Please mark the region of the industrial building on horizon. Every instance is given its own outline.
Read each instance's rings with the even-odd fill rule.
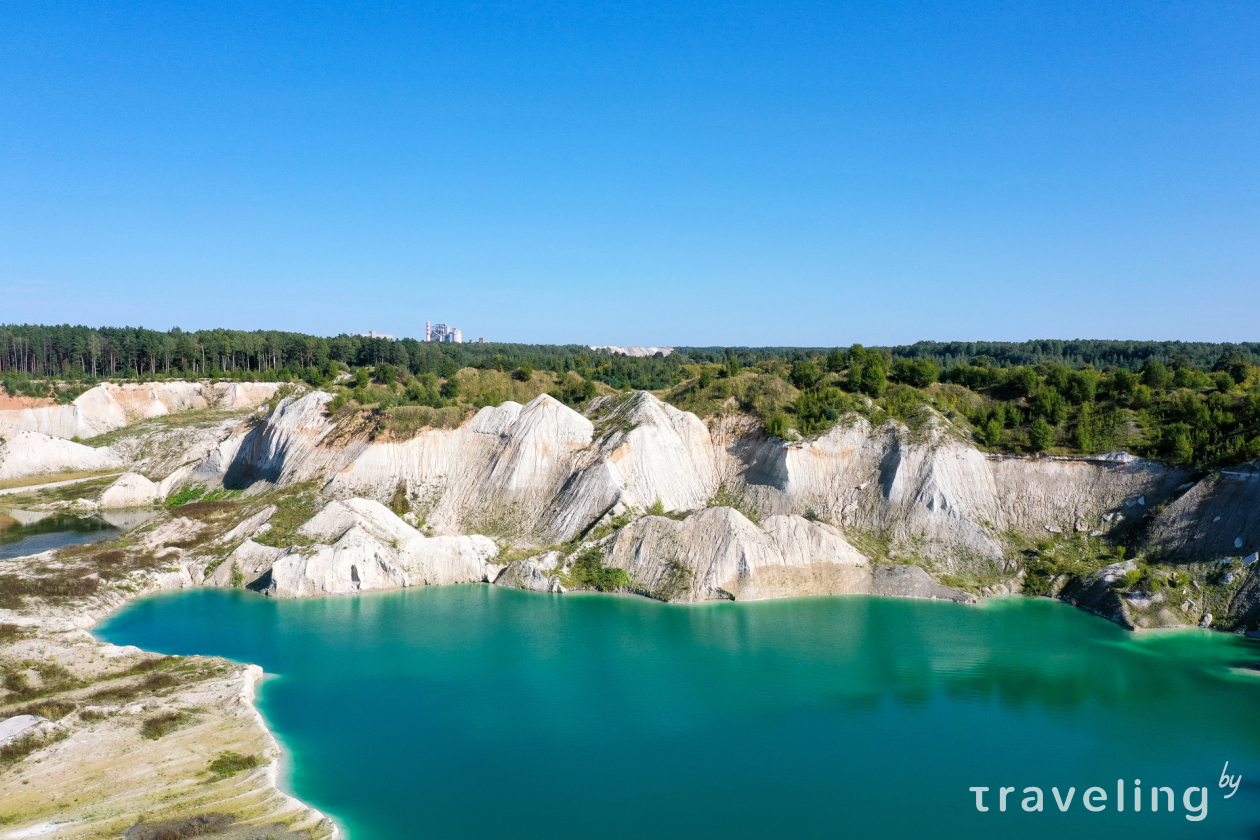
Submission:
[[[463,343],[462,331],[458,328],[454,328],[444,324],[436,324],[426,321],[426,342],[440,342]],[[487,343],[486,338],[480,336],[475,343]]]
[[[436,324],[426,321],[426,336],[425,341],[430,342],[443,342],[462,343],[462,331],[457,328],[453,328],[449,327],[445,324]]]

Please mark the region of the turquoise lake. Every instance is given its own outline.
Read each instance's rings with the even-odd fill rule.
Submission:
[[[334,817],[354,840],[411,838],[875,838],[1260,838],[1260,674],[1260,644],[1239,637],[1196,631],[1137,635],[1066,605],[1041,599],[1006,599],[979,606],[860,597],[683,606],[615,596],[533,593],[486,586],[454,586],[311,600],[273,600],[247,592],[200,589],[139,599],[95,629],[98,638],[170,654],[209,654],[258,664],[275,677],[260,685],[259,707],[287,753],[285,789]],[[1208,787],[1207,818],[1188,822],[1182,796],[1188,787]],[[1150,812],[1149,787],[1174,788],[1176,811]],[[1106,811],[1085,811],[1081,796],[1092,785],[1107,791]],[[1044,789],[1044,812],[1025,812],[1019,805],[1030,785]],[[1243,780],[1231,798],[1217,785],[1226,761]],[[1060,812],[1050,788],[1076,789],[1068,812]],[[972,786],[988,786],[986,813],[977,812]],[[1126,779],[1126,810],[1114,808],[1119,778]],[[1142,780],[1142,811],[1133,811],[1132,783]],[[1014,787],[1005,813],[998,810],[998,788]]]

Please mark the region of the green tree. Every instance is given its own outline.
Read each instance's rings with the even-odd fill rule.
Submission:
[[[1172,448],[1172,455],[1175,461],[1185,464],[1190,464],[1194,462],[1194,446],[1189,432],[1183,429],[1176,432],[1173,437]]]
[[[1100,425],[1093,402],[1086,402],[1081,405],[1077,418],[1076,439],[1077,448],[1083,452],[1089,454],[1097,451],[1099,444]]]
[[[1039,417],[1033,422],[1029,433],[1031,448],[1035,451],[1041,452],[1046,450],[1052,443],[1054,436],[1054,430],[1044,417]]]
[[[381,363],[376,365],[375,370],[375,377],[378,382],[384,385],[392,385],[397,381],[398,375],[397,368],[390,364],[386,363]]]
[[[732,355],[729,358],[727,364],[727,376],[731,378],[738,376],[740,369],[740,365],[736,357]]]
[[[1130,398],[1137,385],[1137,377],[1126,369],[1117,369],[1112,376],[1112,390],[1116,397],[1122,399]]]
[[[524,382],[528,382],[532,380],[534,373],[534,367],[527,361],[522,363],[514,373],[514,377],[518,380]]]
[[[1101,377],[1099,373],[1091,368],[1085,368],[1068,374],[1062,393],[1073,405],[1078,405],[1095,400],[1098,387]]]
[[[1038,388],[1040,381],[1036,371],[1029,367],[1017,367],[1008,371],[1005,376],[1005,383],[1006,387],[1020,396],[1031,396]]]
[[[982,434],[982,439],[985,444],[990,447],[995,447],[999,445],[1001,441],[1002,425],[996,417],[989,420],[984,426]]]
[[[460,388],[458,380],[454,376],[444,381],[441,386],[440,392],[442,397],[452,400],[457,399],[459,395]]]
[[[887,389],[887,378],[883,357],[877,354],[869,354],[862,372],[861,387],[862,392],[874,398],[882,396]]]
[[[1170,376],[1168,369],[1162,362],[1148,359],[1142,370],[1142,382],[1154,391],[1160,391],[1166,388],[1169,382]]]
[[[803,360],[793,364],[790,376],[790,380],[795,387],[801,390],[805,390],[814,387],[820,379],[821,374],[818,368],[813,362]]]
[[[1060,392],[1046,385],[1037,390],[1031,402],[1031,408],[1034,416],[1044,417],[1052,425],[1059,425],[1066,419],[1067,411],[1066,402]]]
[[[702,389],[706,388],[712,383],[712,375],[710,369],[706,366],[702,366],[699,373],[698,380],[698,386]]]
[[[1213,372],[1226,372],[1236,384],[1241,385],[1246,382],[1250,374],[1249,358],[1247,354],[1237,351],[1223,353],[1212,368]]]
[[[898,359],[894,365],[894,376],[899,381],[917,388],[923,388],[938,380],[940,376],[940,367],[935,361],[929,358],[918,358],[914,359]]]
[[[847,365],[844,351],[839,348],[834,348],[826,358],[826,368],[831,372],[839,373],[845,369]]]

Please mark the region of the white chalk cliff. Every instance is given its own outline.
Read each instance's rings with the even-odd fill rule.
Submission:
[[[185,485],[242,490],[245,499],[299,484],[317,488],[324,505],[297,533],[294,545],[266,545],[269,513],[254,509],[227,534],[190,551],[189,580],[224,585],[236,582],[279,596],[319,595],[403,586],[485,581],[546,591],[563,590],[576,546],[597,548],[604,566],[625,570],[632,590],[669,600],[749,599],[850,592],[962,598],[929,575],[1015,576],[1019,567],[1009,539],[1078,531],[1103,533],[1142,526],[1168,550],[1195,552],[1195,541],[1244,554],[1260,547],[1260,520],[1253,516],[1260,485],[1247,470],[1199,483],[1189,470],[1117,454],[1094,458],[1007,457],[984,454],[939,415],[915,432],[892,420],[877,428],[852,414],[812,441],[786,442],[715,419],[707,423],[642,391],[594,400],[583,414],[544,394],[524,406],[511,402],[483,408],[455,429],[423,429],[408,440],[383,442],[329,417],[327,393],[307,392],[285,398],[266,416],[123,440],[99,450],[28,430],[15,435],[0,450],[0,476],[27,474],[33,465],[93,464],[133,469],[101,498],[102,505],[164,498]],[[262,392],[239,393],[185,383],[154,398],[169,412],[168,403],[256,405]],[[1200,520],[1204,506],[1228,496],[1230,533],[1205,539],[1186,523]],[[108,389],[88,402],[126,403]],[[152,400],[132,394],[145,411],[158,411]],[[512,563],[499,559],[510,545]]]

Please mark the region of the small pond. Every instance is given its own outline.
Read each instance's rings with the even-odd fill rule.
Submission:
[[[26,556],[73,545],[77,545],[112,539],[151,518],[156,512],[147,510],[111,511],[91,516],[78,516],[69,514],[0,509],[0,560]]]

